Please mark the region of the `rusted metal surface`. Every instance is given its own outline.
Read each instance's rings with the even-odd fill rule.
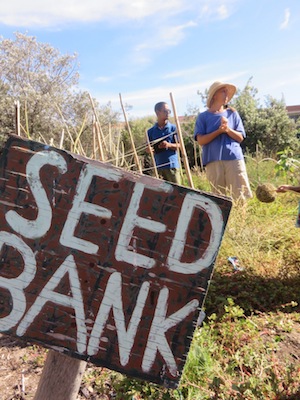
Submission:
[[[74,155],[58,149],[13,136],[8,140],[2,150],[0,162],[0,332],[20,337],[29,342],[35,342],[67,354],[129,375],[175,388],[179,382],[198,317],[213,269],[231,207],[229,199],[170,184],[161,180],[126,172],[113,166]]]

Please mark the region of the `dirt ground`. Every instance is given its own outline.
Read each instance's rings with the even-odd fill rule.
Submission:
[[[39,346],[33,345],[29,343],[25,343],[10,336],[0,334],[0,400],[26,400],[33,399],[42,371],[45,359],[47,354],[47,350]],[[286,334],[284,339],[280,344],[277,354],[278,358],[284,360],[289,360],[300,365],[300,330],[294,330]],[[103,396],[96,393],[91,385],[85,385],[82,383],[78,397],[78,400],[90,399],[91,400],[109,400],[114,398],[106,395]],[[94,367],[88,364],[87,371]]]
[[[27,343],[10,336],[0,334],[0,400],[28,400],[33,399],[39,382],[47,354],[47,350],[43,347]],[[82,383],[78,396],[78,400],[110,400],[112,397],[105,395],[98,395],[90,384],[86,385]],[[95,367],[91,364],[87,364],[86,373]]]

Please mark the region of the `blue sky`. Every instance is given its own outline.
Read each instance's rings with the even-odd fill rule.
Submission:
[[[36,37],[39,42],[45,42],[58,49],[63,54],[77,52],[80,65],[80,88],[87,91],[103,105],[111,102],[114,109],[121,112],[119,97],[120,92],[124,103],[133,106],[128,113],[129,118],[154,115],[153,106],[157,101],[170,101],[170,93],[173,94],[178,115],[184,115],[189,107],[200,106],[200,110],[204,109],[197,91],[203,92],[212,83],[217,80],[229,82],[242,89],[252,76],[252,83],[258,90],[258,97],[263,104],[267,94],[279,99],[283,97],[287,105],[300,105],[300,0],[294,0],[191,0],[62,0],[58,2],[51,0],[9,0],[0,4],[0,35],[5,38],[13,38],[16,31]]]

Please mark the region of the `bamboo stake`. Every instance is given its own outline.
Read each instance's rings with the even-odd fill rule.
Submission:
[[[121,161],[121,165],[126,165],[125,154],[125,150],[124,143],[122,140],[121,144],[122,148],[122,154],[121,152],[122,157]]]
[[[95,127],[96,135],[98,142],[98,146],[100,157],[100,161],[105,161],[104,153],[102,145],[103,142],[104,144],[104,140],[102,140],[101,132],[102,132],[101,128],[97,121],[96,120]]]
[[[153,154],[152,147],[151,147],[147,131],[146,132],[146,138],[149,151],[149,152],[151,156],[152,161],[155,173],[156,178],[160,178],[159,177],[156,165],[155,159]]]
[[[72,144],[73,147],[74,145],[74,140],[69,130],[68,126],[62,113],[58,105],[55,102],[55,105],[63,122],[65,126],[70,139]],[[81,154],[85,156],[86,155],[83,148],[80,139],[78,143],[78,144],[80,148],[81,152]]]
[[[109,150],[111,156],[112,153],[112,135],[111,124],[109,121],[108,125],[108,129],[109,143]]]
[[[29,128],[28,116],[27,107],[27,103],[26,99],[24,104],[25,108],[25,118],[26,130],[26,134],[29,139],[30,139]]]
[[[195,165],[196,169],[198,169],[198,165],[197,154],[198,153],[197,149],[197,145],[196,141],[193,141],[193,145],[194,155]]]
[[[179,148],[176,150],[179,163],[180,170],[180,174],[182,178],[183,176],[183,171],[181,161],[180,149]],[[178,141],[176,135],[174,135],[175,141],[177,145],[178,143]]]
[[[93,114],[92,130],[93,146],[93,151],[92,158],[95,159],[96,159],[96,130],[95,121],[95,117]]]
[[[63,149],[64,135],[64,129],[62,129],[62,132],[60,140],[59,148],[62,149]]]
[[[96,121],[96,130],[98,142],[99,149],[100,155],[100,161],[105,161],[105,159],[102,145],[102,143],[105,148],[105,142],[103,133],[101,127],[96,111],[93,100],[90,94],[89,92],[89,96],[90,100],[93,110]],[[105,149],[106,151],[106,148]]]
[[[74,142],[74,153],[77,149],[77,144],[78,146],[79,148],[79,143],[81,143],[80,141],[80,137],[82,134],[84,130],[85,121],[86,119],[86,114],[85,117],[82,123],[82,125],[78,133]]]
[[[204,170],[203,162],[202,157],[202,150],[200,146],[199,147],[199,151],[200,163],[200,167],[202,173]]]
[[[183,160],[186,172],[190,187],[194,190],[194,186],[191,174],[187,156],[185,147],[183,139],[179,122],[177,115],[177,113],[174,99],[172,93],[170,93],[170,96],[176,124],[179,141],[183,158]]]
[[[15,131],[16,135],[21,136],[20,129],[20,104],[18,99],[14,104],[15,104]]]
[[[140,173],[142,174],[142,170],[136,149],[133,138],[132,133],[130,128],[125,110],[123,104],[122,100],[121,93],[119,93],[120,101],[124,116],[124,117],[128,132],[129,132],[131,143],[133,149],[135,162],[138,168]]]
[[[117,144],[115,152],[115,166],[118,167],[119,163],[119,159],[120,145],[121,135],[121,131],[119,131],[118,134]]]

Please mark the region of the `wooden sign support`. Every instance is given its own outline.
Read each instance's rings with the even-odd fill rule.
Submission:
[[[86,366],[86,362],[71,358],[51,349],[47,355],[43,370],[35,396],[33,400],[76,400],[82,379]]]

